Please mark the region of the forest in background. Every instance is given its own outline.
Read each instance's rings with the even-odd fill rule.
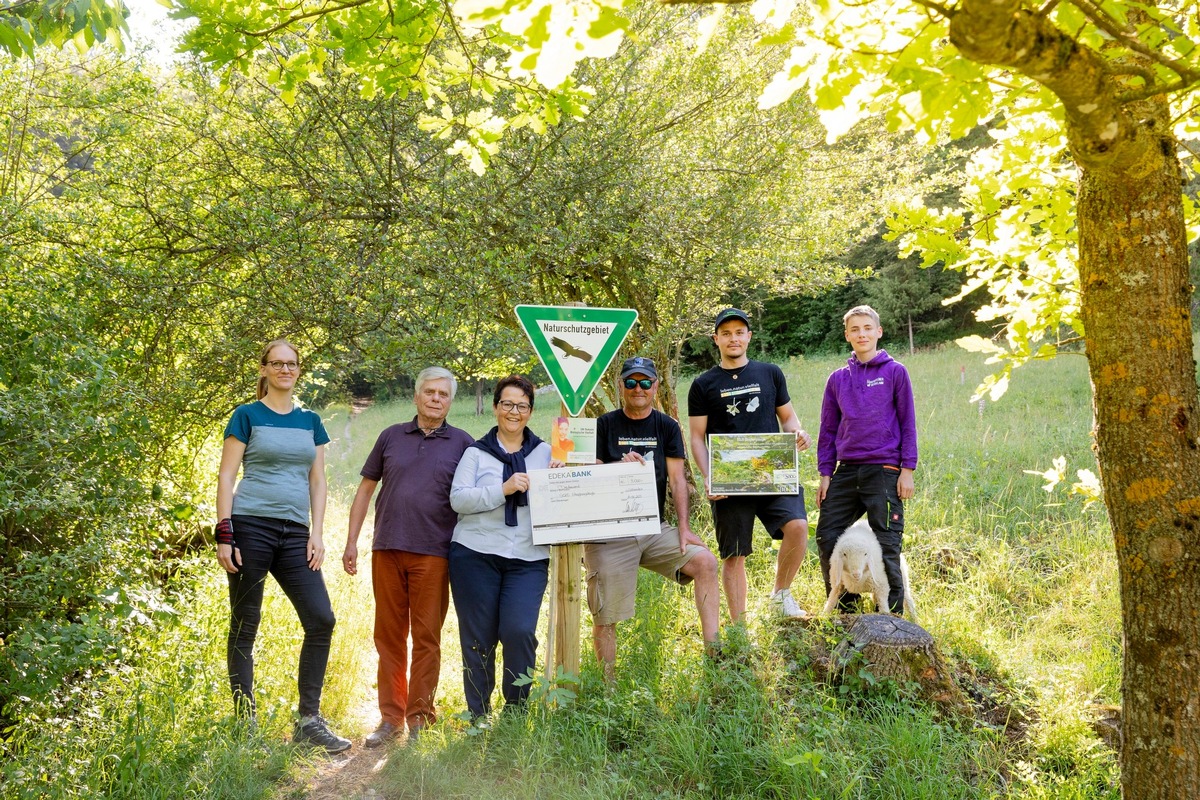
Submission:
[[[303,174],[293,173],[289,181],[264,180],[268,176],[281,176],[295,165],[287,136],[289,124],[302,117],[318,128],[316,117],[290,113],[304,104],[297,103],[275,119],[279,139],[268,149],[236,149],[254,144],[251,132],[262,120],[255,113],[270,107],[273,93],[288,101],[318,95],[337,78],[346,79],[355,68],[350,68],[352,51],[345,51],[347,70],[341,70],[336,57],[317,66],[323,71],[318,74],[312,72],[311,53],[302,54],[303,47],[275,74],[268,70],[266,84],[249,74],[228,73],[221,78],[244,99],[248,93],[246,87],[265,89],[266,102],[252,102],[238,108],[240,128],[219,131],[213,128],[222,144],[235,143],[234,151],[221,153],[214,163],[202,159],[190,162],[220,178],[186,185],[223,191],[208,196],[203,191],[192,197],[172,183],[176,175],[170,171],[194,154],[190,134],[206,131],[185,113],[175,119],[185,125],[187,134],[174,141],[183,146],[153,165],[130,157],[129,142],[160,142],[151,136],[153,125],[131,125],[129,119],[98,127],[103,134],[95,142],[116,143],[122,128],[138,131],[126,142],[125,152],[116,144],[109,153],[101,152],[100,162],[107,156],[120,156],[109,163],[122,163],[120,168],[89,188],[89,178],[80,174],[97,172],[95,157],[87,142],[73,140],[83,115],[72,121],[67,134],[46,133],[48,129],[20,114],[37,105],[18,103],[8,138],[20,144],[6,148],[3,201],[7,206],[4,224],[0,226],[0,247],[15,259],[5,264],[4,286],[12,286],[16,312],[11,328],[18,346],[11,364],[4,364],[4,379],[18,390],[6,396],[0,412],[11,426],[4,431],[6,444],[13,443],[24,460],[0,476],[5,488],[13,491],[0,499],[7,560],[4,563],[6,574],[16,558],[32,573],[14,572],[14,585],[40,588],[38,569],[58,570],[79,555],[83,564],[80,586],[84,589],[77,597],[68,586],[68,599],[60,605],[52,597],[48,614],[63,613],[70,626],[85,625],[76,641],[50,626],[43,631],[16,623],[15,630],[37,648],[48,632],[52,644],[46,651],[52,661],[58,652],[87,651],[115,616],[136,620],[148,619],[145,609],[156,612],[153,591],[145,593],[137,585],[88,595],[89,568],[103,571],[106,559],[133,556],[130,566],[114,573],[137,580],[150,576],[148,586],[168,574],[180,554],[204,535],[203,525],[197,525],[197,455],[203,450],[205,420],[209,425],[222,414],[222,379],[234,374],[237,367],[231,363],[218,363],[226,344],[248,344],[253,336],[234,342],[256,322],[243,308],[265,297],[272,309],[281,309],[292,330],[303,331],[315,353],[310,365],[323,371],[312,385],[313,402],[326,404],[346,391],[344,378],[337,366],[357,364],[366,367],[354,380],[365,380],[370,387],[405,373],[404,358],[441,347],[445,352],[449,341],[455,365],[461,373],[475,378],[482,389],[489,370],[507,371],[505,344],[489,352],[496,339],[506,334],[503,325],[487,327],[501,318],[496,313],[508,300],[489,308],[477,301],[504,296],[509,287],[526,280],[549,295],[584,295],[581,300],[604,305],[591,297],[639,296],[653,304],[654,318],[647,318],[647,336],[639,348],[663,359],[673,369],[668,389],[673,387],[677,366],[695,346],[687,344],[681,333],[689,328],[679,320],[691,316],[693,329],[703,329],[701,317],[717,303],[737,302],[763,313],[768,302],[802,297],[801,292],[827,299],[833,293],[824,290],[845,285],[845,264],[829,253],[849,247],[857,240],[851,232],[856,213],[870,217],[879,211],[873,204],[881,196],[898,197],[903,181],[897,180],[897,172],[883,169],[888,178],[862,170],[872,159],[856,160],[869,150],[829,148],[817,139],[774,141],[776,157],[804,152],[804,168],[830,174],[842,169],[834,183],[840,204],[813,193],[797,176],[807,175],[786,158],[774,164],[774,174],[788,176],[793,194],[786,196],[770,191],[771,184],[752,186],[746,179],[761,160],[771,156],[770,148],[747,157],[723,147],[732,143],[729,127],[711,124],[703,132],[710,135],[688,138],[686,145],[707,141],[702,157],[692,163],[678,158],[683,140],[670,140],[670,131],[686,131],[686,121],[700,117],[699,108],[708,108],[713,104],[704,102],[686,106],[685,92],[667,99],[685,101],[680,114],[667,117],[671,124],[642,128],[640,140],[666,133],[673,148],[666,159],[644,161],[653,167],[638,174],[652,185],[665,173],[673,176],[687,174],[692,203],[682,208],[685,214],[702,211],[700,203],[730,197],[743,203],[729,214],[732,227],[710,226],[716,216],[690,218],[700,222],[691,228],[677,229],[654,213],[665,207],[656,194],[642,195],[635,214],[620,213],[606,220],[625,233],[623,239],[607,240],[588,224],[594,196],[574,205],[575,214],[555,215],[553,230],[534,224],[532,233],[522,227],[516,240],[520,243],[497,261],[486,243],[480,247],[470,234],[484,224],[490,243],[498,232],[507,236],[515,227],[507,227],[488,213],[480,213],[474,205],[461,225],[448,224],[462,218],[463,209],[442,201],[422,204],[429,197],[421,193],[422,181],[433,184],[418,170],[408,174],[408,182],[401,191],[392,190],[392,202],[398,195],[406,211],[417,209],[416,218],[435,222],[426,228],[401,223],[403,216],[396,205],[382,211],[368,209],[370,203],[339,204],[346,187],[354,188],[354,180],[323,183],[318,178],[329,176],[318,167],[331,165],[329,152],[340,155],[345,142],[362,134],[353,124],[332,128],[337,137],[332,151],[324,151],[322,161],[312,161]],[[1074,305],[1071,270],[1058,270],[1065,262],[1051,262],[1040,257],[1050,251],[1036,243],[1038,237],[1060,238],[1069,248],[1075,232],[1064,214],[1045,211],[1066,208],[1063,195],[1040,194],[1041,189],[1026,183],[1018,216],[1033,224],[1024,229],[1034,247],[1025,250],[1025,259],[1009,260],[1017,281],[1015,293],[1007,297],[1007,302],[1020,301],[1010,308],[1009,345],[1017,359],[1040,358],[1048,347],[1052,351],[1074,337],[1057,335],[1067,323],[1082,335],[1082,322],[1072,318]],[[1119,323],[1141,321],[1137,314],[1092,318],[1090,331],[1101,348],[1087,348],[1104,386],[1108,381],[1105,370],[1122,366],[1115,360],[1130,352],[1128,343],[1147,341],[1145,334],[1128,337]],[[70,552],[57,566],[43,555],[55,556],[58,542],[70,549],[80,543],[70,538],[74,532],[87,530],[87,514],[92,514],[93,532],[115,524],[115,531],[147,531],[159,541],[147,549],[122,551],[119,544],[104,552]],[[376,326],[355,324],[360,318],[340,317],[337,290],[346,290],[345,298],[354,299],[353,290],[359,290],[360,309],[376,308],[374,300],[392,303],[391,310],[410,314],[404,325],[389,328],[387,315]],[[510,182],[483,196],[491,209],[521,193],[512,189],[531,181],[552,153],[535,146],[532,158],[510,175]],[[1133,489],[1145,481],[1139,470],[1130,479],[1119,468],[1130,465],[1124,424],[1097,427],[1102,432],[1116,430],[1119,438],[1108,441],[1107,480],[1121,484],[1135,478]],[[434,277],[487,274],[487,281],[464,293],[450,293],[451,301],[425,297]],[[1021,300],[1024,270],[1052,266],[1052,282],[1062,281],[1066,290],[1057,298],[1054,292],[1039,293],[1033,305],[1030,295]],[[549,206],[546,197],[560,198],[562,194],[544,194],[547,189],[576,189],[572,181],[541,184],[542,193],[505,209],[506,214],[526,212],[526,219],[537,217]],[[606,183],[609,176],[629,174],[609,169],[611,162],[597,172],[599,179],[591,183],[613,193],[607,199],[624,200],[636,196],[637,182]],[[578,92],[548,95],[564,114],[550,122],[552,134],[574,127],[569,121],[581,96]],[[811,110],[798,100],[786,106],[784,119],[770,120],[760,132],[776,134],[791,123],[811,119]],[[401,259],[387,265],[392,268],[412,268],[403,281],[386,280],[395,275],[380,266],[386,250],[392,256],[394,246],[405,252],[421,250],[424,257],[412,262]],[[376,153],[376,158],[352,161],[360,173],[368,160],[372,168],[390,177],[403,171],[391,152]],[[338,283],[334,270],[341,253],[357,248],[360,268],[350,280]],[[475,317],[466,331],[444,326],[438,315],[462,301],[458,311],[475,311]],[[509,155],[483,146],[477,138],[457,155],[487,156],[494,175]],[[50,106],[74,111],[81,108],[95,109],[53,86],[47,93]],[[418,110],[410,118],[425,133],[451,130],[448,117],[447,125]],[[10,609],[16,614],[32,609],[34,619],[44,607],[28,602],[36,594],[16,597],[5,607],[5,619],[10,620]],[[1109,492],[1124,513],[1149,498],[1138,492]],[[778,336],[774,342],[760,336],[760,353],[782,352],[793,345],[798,337]],[[941,190],[936,172],[924,167],[909,173],[927,184],[921,198]],[[40,299],[42,288],[58,296],[48,303],[19,305],[29,276],[35,288],[29,292]],[[1191,348],[1173,349],[1172,369],[1180,358],[1188,359],[1185,384],[1194,384]],[[95,71],[92,64],[74,65],[58,75],[115,74],[103,65]],[[1120,412],[1111,396],[1097,397],[1097,408],[1105,412],[1104,420],[1129,422],[1106,412]],[[49,402],[25,404],[40,379],[51,389]],[[1083,261],[1104,274],[1109,268],[1128,265],[1121,260],[1097,262],[1094,249]],[[586,153],[614,154],[602,146],[620,140],[584,139]],[[204,96],[203,88],[212,89],[213,76],[191,85],[182,94],[189,102],[192,94]],[[1024,173],[1009,164],[1005,169],[1022,179],[1038,174],[1040,153],[1029,161],[1029,171]],[[256,172],[261,155],[271,153],[278,158],[276,172]],[[929,218],[940,217],[953,227],[957,223],[955,210],[927,208]],[[82,457],[66,469],[46,460],[47,453]],[[1154,582],[1143,576],[1122,585],[1130,596]],[[27,421],[34,433],[29,441],[20,439],[21,414],[32,410],[33,417]],[[612,275],[634,275],[633,285],[615,288],[604,283]],[[573,255],[568,269],[558,262],[561,246],[583,243],[582,248],[567,251]],[[705,84],[709,97],[726,98],[729,84]],[[677,268],[685,262],[690,275],[702,275],[699,294]],[[1132,601],[1125,606],[1126,623],[1151,623],[1129,610],[1138,608]],[[255,279],[285,276],[283,286],[255,286]],[[307,307],[305,293],[293,291],[296,280],[320,298]],[[550,104],[538,109],[538,121],[547,122],[555,114]],[[305,199],[326,204],[319,213],[306,213]],[[471,180],[466,173],[440,172],[437,183],[445,189],[445,177],[456,174]],[[147,278],[147,268],[168,273],[166,280]],[[996,350],[986,339],[977,339],[974,346],[985,351]],[[720,68],[687,78],[720,78]],[[1172,182],[1167,195],[1177,207],[1180,195]],[[295,83],[296,73],[309,69],[307,85]],[[1165,169],[1169,173],[1180,164],[1169,152]],[[231,223],[247,223],[237,235],[222,238],[232,230]],[[1007,387],[1007,374],[990,384],[994,390]],[[946,252],[961,259],[963,248],[956,242]],[[383,231],[387,244],[372,244],[371,235]],[[101,467],[99,480],[89,470],[88,458]],[[820,311],[797,315],[793,309],[791,319],[820,317]],[[73,676],[91,677],[86,666],[67,673]],[[988,246],[989,235],[974,239],[971,246]],[[443,238],[440,233],[457,227],[459,238]],[[417,236],[398,236],[396,228],[402,224],[409,234],[415,228]],[[232,96],[223,93],[211,105],[221,107]],[[1137,380],[1143,390],[1160,384],[1143,378]],[[173,405],[166,413],[148,408],[153,404]],[[1121,532],[1117,538],[1119,552],[1130,540]],[[109,99],[125,93],[123,90],[96,93]],[[197,396],[192,384],[212,380]],[[582,80],[592,80],[591,66],[580,70]],[[100,197],[103,202],[91,207],[79,200]],[[1038,345],[1045,330],[1049,330],[1053,342]],[[730,161],[722,166],[711,158],[722,153]],[[1129,530],[1130,516],[1121,516],[1121,531]],[[636,254],[632,259],[620,259],[622,247]],[[618,95],[630,97],[628,84],[620,84]],[[1160,712],[1146,718],[1156,725],[1164,719]],[[112,218],[97,212],[119,208],[120,213]],[[150,183],[138,185],[138,176],[154,175]],[[990,215],[978,220],[981,229],[988,230]],[[150,106],[127,108],[136,117]],[[1085,289],[1103,286],[1103,279],[1086,283]],[[894,139],[885,155],[894,156],[898,151]],[[1194,385],[1177,393],[1188,398],[1194,393]],[[30,221],[17,216],[28,210],[36,211]],[[18,636],[6,640],[6,658]],[[142,241],[129,235],[132,232],[150,233]],[[575,142],[571,137],[551,135],[555,141]],[[887,323],[892,331],[899,329],[898,317]],[[116,490],[104,484],[104,477],[115,479]],[[907,312],[918,304],[912,299],[900,311]],[[472,131],[486,133],[486,119]],[[1111,186],[1130,186],[1118,176]],[[59,205],[42,204],[49,197],[62,201]],[[1096,207],[1083,216],[1094,223]],[[146,124],[161,108],[139,119]],[[183,104],[176,104],[164,115],[170,117]],[[738,19],[722,31],[737,31]],[[969,114],[957,114],[958,129]],[[675,407],[671,392],[667,391],[668,408]],[[80,409],[84,410],[78,421],[69,414]],[[378,378],[371,378],[370,367],[379,368]],[[718,66],[731,63],[728,51]],[[778,263],[763,254],[783,255]],[[129,403],[144,404],[129,414]],[[1133,550],[1142,545],[1142,537],[1135,537]],[[969,106],[976,111],[987,106],[986,102]],[[1175,541],[1176,534],[1164,528],[1168,539]],[[1060,155],[1050,173],[1062,167]],[[31,166],[32,181],[21,171]],[[737,267],[749,264],[748,272],[739,273]],[[617,118],[635,122],[636,114]],[[433,209],[433,215],[422,217],[420,211]],[[1135,635],[1140,637],[1146,632],[1135,625]],[[520,140],[523,134],[509,132],[513,140]],[[300,135],[304,126],[296,126],[291,133]],[[929,260],[929,240],[925,240],[926,260]],[[241,203],[249,197],[255,200],[248,207]],[[161,193],[161,186],[170,186],[172,192]],[[353,80],[343,82],[343,95]],[[1161,682],[1146,682],[1146,687],[1163,685]],[[1177,70],[1182,62],[1164,65]],[[92,449],[107,448],[100,457]],[[1189,86],[1187,79],[1172,90]],[[24,467],[32,468],[31,476],[21,472]],[[753,51],[759,57],[770,47]],[[1007,243],[1022,246],[1019,237]],[[843,272],[840,279],[833,278],[839,267]],[[117,651],[99,651],[105,658]],[[647,287],[653,287],[652,297],[644,294]],[[1121,34],[1126,44],[1133,34]],[[748,219],[755,225],[738,227]],[[826,147],[824,163],[818,156]],[[1149,28],[1151,36],[1157,30],[1153,23]],[[161,95],[161,83],[152,92]],[[321,295],[322,290],[333,289],[330,295]],[[1060,93],[1067,85],[1052,87]],[[370,339],[371,348],[359,346]],[[145,570],[147,562],[160,562]],[[335,90],[331,98],[343,99]],[[933,253],[941,247],[935,239]],[[32,661],[20,668],[29,671]],[[773,266],[787,266],[772,273]],[[113,402],[120,395],[126,403]],[[1049,137],[1044,143],[1056,148]],[[12,41],[0,41],[12,49]],[[854,138],[842,138],[841,146]],[[97,297],[108,303],[103,309]],[[649,107],[644,102],[634,111]],[[165,321],[163,309],[172,317]],[[23,636],[31,628],[32,638]],[[1005,231],[1022,230],[1020,225]],[[103,190],[92,194],[98,184]],[[714,229],[711,240],[704,239]]]
[[[627,346],[665,364],[664,405],[674,411],[673,383],[686,367],[682,354],[723,303],[742,302],[761,318],[760,352],[776,357],[829,347],[828,324],[852,295],[908,274],[927,303],[917,327],[964,315],[932,303],[962,281],[908,268],[877,235],[887,200],[947,188],[942,155],[874,125],[832,146],[800,97],[775,112],[761,112],[754,101],[784,52],[750,46],[741,29],[756,24],[745,14],[698,57],[688,57],[696,31],[687,13],[649,6],[637,16],[640,35],[615,58],[585,68],[595,92],[587,118],[566,119],[547,137],[517,132],[482,177],[470,171],[427,132],[421,97],[361,99],[334,58],[289,106],[260,78],[236,76],[227,90],[195,59],[171,71],[100,48],[80,57],[46,50],[35,59],[3,63],[0,77],[0,292],[2,300],[0,378],[0,547],[3,722],[14,725],[45,702],[46,714],[67,713],[88,676],[120,664],[124,634],[154,609],[178,559],[209,542],[207,454],[232,406],[246,400],[260,343],[290,336],[302,349],[307,373],[305,401],[318,408],[354,392],[403,395],[406,378],[429,362],[449,365],[469,388],[535,363],[509,309],[516,303],[580,302],[638,309],[641,318]]]

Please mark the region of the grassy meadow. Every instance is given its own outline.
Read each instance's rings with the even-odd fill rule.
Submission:
[[[917,395],[921,457],[914,500],[908,504],[905,544],[921,619],[985,713],[974,725],[950,719],[912,700],[905,688],[875,683],[864,673],[836,688],[816,682],[803,644],[768,615],[765,603],[775,564],[764,532],[750,560],[749,625],[722,631],[731,657],[715,665],[703,659],[692,596],[642,571],[636,619],[618,626],[618,685],[606,690],[591,654],[590,622],[584,613],[584,665],[578,697],[570,707],[554,708],[559,693],[540,680],[527,714],[498,714],[488,728],[470,728],[455,715],[464,708],[454,609],[444,630],[439,722],[413,747],[393,749],[377,778],[376,796],[402,798],[1117,798],[1115,757],[1090,730],[1095,706],[1120,702],[1120,616],[1110,535],[1103,509],[1042,490],[1042,479],[1023,470],[1046,470],[1055,456],[1066,456],[1069,470],[1095,467],[1090,451],[1090,397],[1084,359],[1070,356],[1024,368],[999,404],[968,402],[985,369],[976,356],[951,347],[906,357]],[[262,730],[247,738],[231,718],[224,667],[227,598],[216,558],[207,557],[179,571],[176,612],[148,625],[129,651],[133,667],[98,688],[77,718],[51,719],[16,732],[7,762],[0,767],[0,797],[223,798],[302,797],[304,780],[320,760],[286,746],[295,699],[294,671],[301,632],[287,601],[271,582],[259,641],[256,678]],[[383,427],[412,417],[412,404],[375,405],[353,416],[346,407],[326,408],[330,489],[326,573],[338,619],[323,711],[343,734],[360,737],[376,724],[369,559],[354,579],[340,570],[347,511],[363,460]],[[796,360],[783,365],[801,422],[815,434],[823,381],[841,359]],[[819,568],[811,552],[793,590],[810,611],[824,601]],[[455,403],[450,422],[479,435],[493,420],[473,415],[473,397]],[[558,409],[553,395],[539,397],[531,426],[545,436]],[[800,465],[807,491],[815,491],[815,456],[808,452]],[[694,526],[714,547],[707,507],[694,512]],[[360,553],[369,551],[369,529],[360,540]]]

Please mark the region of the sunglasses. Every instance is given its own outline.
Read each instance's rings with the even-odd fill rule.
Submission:
[[[644,390],[650,390],[654,385],[655,381],[651,379],[639,379],[627,378],[623,381],[625,389],[631,390],[639,386]]]

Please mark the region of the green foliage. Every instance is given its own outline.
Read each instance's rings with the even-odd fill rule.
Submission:
[[[274,588],[267,591],[261,645],[257,652],[259,723],[257,733],[238,723],[231,713],[224,655],[228,617],[227,588],[210,553],[180,566],[173,583],[172,612],[161,610],[133,620],[109,638],[117,643],[103,659],[63,684],[59,693],[72,695],[72,704],[52,706],[36,699],[21,698],[17,724],[5,731],[0,770],[0,797],[24,800],[47,798],[170,798],[174,797],[261,798],[286,776],[289,764],[304,758],[281,742],[291,729],[294,700],[295,642],[299,637],[298,624],[288,601]],[[366,678],[357,659],[348,659],[335,647],[331,669],[353,676],[352,683]],[[339,613],[339,633],[369,636],[369,622]],[[344,713],[336,697],[326,704],[330,715]],[[338,692],[346,691],[335,678],[328,683]],[[140,604],[117,597],[116,606]]]
[[[512,685],[519,686],[531,686],[527,701],[534,706],[542,705],[551,710],[568,707],[574,703],[577,697],[577,692],[568,686],[579,686],[578,677],[565,671],[561,665],[556,668],[554,677],[545,677],[536,673],[533,669],[515,679]]]
[[[336,60],[339,72],[353,79],[353,91],[362,98],[415,96],[425,105],[418,124],[440,141],[451,141],[448,150],[480,174],[498,151],[504,133],[529,128],[541,133],[567,119],[584,114],[591,92],[577,85],[569,73],[581,56],[610,55],[626,24],[601,4],[582,4],[565,13],[576,18],[572,29],[595,37],[586,45],[560,53],[561,58],[522,54],[523,38],[494,28],[483,34],[436,2],[393,3],[382,0],[352,0],[331,3],[309,0],[287,6],[227,0],[172,0],[172,17],[197,20],[184,37],[184,45],[221,70],[224,84],[234,85],[242,74],[264,74],[284,102],[293,104],[306,86],[323,86],[330,78],[329,64]],[[546,26],[550,9],[543,4],[544,14],[534,15],[535,25]],[[556,14],[556,29],[567,20]]]
[[[1079,86],[1086,79],[1060,64],[1051,72],[1042,60],[1014,70],[1006,60],[1029,57],[1028,48],[1000,45],[986,15],[959,13],[961,9],[895,0],[851,4],[822,0],[803,13],[789,0],[756,4],[755,15],[768,29],[758,40],[767,47],[795,41],[789,57],[763,91],[759,106],[772,109],[805,89],[832,141],[851,133],[863,120],[883,117],[891,130],[909,130],[927,141],[959,140],[988,123],[996,143],[972,156],[961,203],[934,208],[922,198],[899,198],[891,234],[900,242],[902,257],[920,252],[924,264],[964,270],[969,278],[959,297],[986,286],[994,300],[977,313],[981,322],[1005,320],[1003,346],[972,336],[963,345],[988,354],[998,370],[981,384],[978,393],[996,399],[1006,391],[1012,367],[1051,356],[1081,336],[1074,218],[1076,166],[1072,159],[1093,157],[1079,141],[1069,142],[1065,119],[1079,122],[1107,102],[1106,115],[1119,105],[1171,93],[1178,140],[1188,140],[1198,124],[1190,109],[1189,92],[1196,86],[1199,24],[1187,10],[1111,4],[1102,11],[1073,3],[1055,4],[1046,29],[1065,42],[1077,42],[1097,64],[1112,63],[1120,74],[1128,58],[1145,58],[1136,88]],[[573,47],[581,32],[564,27],[545,37],[531,37],[531,21],[502,0],[480,0],[487,13],[471,7],[480,18],[494,19],[527,37],[527,46],[552,52]],[[703,23],[706,30],[718,30],[730,17],[722,5]],[[1105,159],[1111,132],[1098,132],[1096,154]],[[974,17],[987,32],[976,35],[964,29]],[[1181,206],[1193,218],[1196,205],[1181,197]],[[906,307],[896,291],[881,296],[895,299],[897,310]],[[966,41],[980,53],[963,55]]]
[[[756,320],[752,349],[764,357],[779,360],[798,355],[815,355],[846,350],[841,317],[847,309],[865,302],[878,309],[892,351],[897,353],[912,329],[911,343],[916,347],[931,346],[971,333],[989,334],[991,328],[975,321],[975,313],[985,301],[984,291],[962,291],[966,278],[959,270],[947,269],[940,262],[918,267],[916,257],[901,258],[893,236],[882,225],[877,231],[866,230],[858,241],[843,253],[831,253],[831,259],[844,271],[838,282],[822,290],[783,295],[770,293],[762,297],[737,293],[728,298],[733,304],[754,309]],[[907,159],[908,169],[926,165],[907,179],[908,190],[930,202],[945,203],[958,199],[960,172],[966,153],[980,148],[980,135],[974,133],[968,138]],[[683,348],[682,357],[691,367],[706,368],[715,360],[715,349],[707,337],[696,337]]]
[[[124,21],[129,11],[120,0],[6,0],[0,3],[0,46],[14,57],[33,56],[36,48],[45,45],[61,48],[70,41],[81,52],[99,42],[110,41],[121,47],[121,34],[128,29]]]
[[[233,135],[233,124],[213,125],[200,104],[180,102],[178,90],[161,89],[125,61],[98,53],[80,60],[51,55],[36,63],[20,61],[0,72],[0,107],[6,168],[0,175],[0,298],[6,310],[0,328],[6,346],[0,364],[0,553],[0,579],[10,590],[0,605],[0,635],[6,642],[0,705],[8,722],[78,710],[91,682],[124,664],[127,629],[156,604],[177,557],[204,540],[213,471],[201,457],[217,424],[234,404],[252,397],[252,361],[261,342],[300,326],[321,338],[320,307],[300,301],[307,284],[272,286],[271,308],[294,304],[313,316],[268,313],[246,300],[248,286],[272,285],[254,263],[253,233],[226,224],[242,213],[229,201],[238,181],[210,181],[214,138]],[[205,225],[221,229],[226,238],[216,242],[205,237]],[[218,324],[225,310],[230,327]]]

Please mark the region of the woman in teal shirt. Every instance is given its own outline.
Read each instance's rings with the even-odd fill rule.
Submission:
[[[254,718],[253,649],[260,620],[266,575],[273,575],[293,605],[304,630],[298,673],[299,705],[293,740],[335,753],[349,749],[350,741],[336,735],[318,712],[335,618],[320,568],[324,559],[323,526],[326,498],[323,446],[330,440],[317,413],[295,406],[292,395],[301,370],[297,350],[289,341],[275,339],[261,352],[257,401],[236,408],[226,428],[218,481],[216,530],[218,561],[228,574],[231,609],[227,656],[231,690],[238,715]],[[240,466],[243,478],[234,486]]]

